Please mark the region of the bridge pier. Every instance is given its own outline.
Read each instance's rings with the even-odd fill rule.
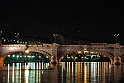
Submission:
[[[119,56],[115,56],[114,59],[114,65],[121,65],[122,63],[121,58]]]
[[[57,59],[55,56],[51,56],[50,64],[51,63],[52,64],[56,64],[57,62],[56,58]]]
[[[0,66],[4,66],[4,58],[0,57]]]

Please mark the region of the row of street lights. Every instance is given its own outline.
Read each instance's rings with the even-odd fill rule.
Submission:
[[[118,42],[117,39],[117,37],[120,35],[118,34],[114,34],[116,43]]]
[[[54,38],[54,42],[58,41],[56,39],[58,35],[59,34],[53,34]],[[115,38],[115,42],[117,43],[118,41],[117,40],[117,36],[118,38],[119,34],[114,34]]]
[[[120,35],[118,34],[114,34],[116,43],[118,42],[117,39],[117,37]],[[56,38],[58,35],[57,34],[53,34],[54,38],[54,42],[56,42]],[[0,41],[1,39],[2,31],[0,31]]]

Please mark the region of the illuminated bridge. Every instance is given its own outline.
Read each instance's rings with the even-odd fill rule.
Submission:
[[[69,54],[78,53],[76,52],[82,53],[80,52],[86,53],[90,52],[90,53],[94,52],[95,53],[100,54],[109,58],[112,65],[114,64],[117,65],[122,64],[122,62],[124,59],[124,45],[120,45],[119,43],[114,44],[100,43],[92,43],[89,45],[62,45],[54,43],[53,44],[49,44],[35,45],[31,45],[15,44],[10,44],[6,45],[2,44],[0,46],[0,65],[4,65],[4,59],[9,55],[13,53],[20,52],[28,52],[28,51],[32,52],[36,52],[46,55],[49,59],[51,64],[52,63],[59,63],[61,61],[62,57],[63,57]]]

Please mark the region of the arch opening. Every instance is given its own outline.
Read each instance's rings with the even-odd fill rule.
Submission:
[[[20,62],[18,63],[27,62],[43,62],[47,63],[51,60],[49,60],[49,56],[43,54],[38,52],[31,52],[27,54],[28,53],[20,52],[16,52],[11,54],[10,54],[4,59],[4,63],[15,63]]]
[[[64,62],[62,61],[68,62],[69,61],[82,62],[111,62],[113,65],[113,57],[110,55],[106,53],[107,54],[100,52],[90,52],[86,53],[79,51],[75,51],[77,52],[69,52],[71,53],[67,52],[62,53],[58,59],[59,62]],[[69,60],[70,59],[72,60]]]
[[[120,57],[122,62],[124,62],[124,55],[123,53]]]

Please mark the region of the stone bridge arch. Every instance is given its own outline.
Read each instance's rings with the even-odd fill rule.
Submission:
[[[37,49],[29,49],[30,52],[37,52],[42,54],[48,56],[49,60],[51,60],[52,55],[49,53],[43,50]]]
[[[87,51],[90,52],[97,52],[97,53],[107,57],[110,59],[112,65],[113,63],[114,65],[114,57],[111,53],[107,52],[103,51],[105,52],[99,51]],[[57,60],[59,64],[63,56],[66,56],[68,54],[72,54],[78,52],[76,51],[66,51],[62,52],[59,56],[58,54]]]
[[[123,54],[120,56],[122,62],[123,60],[124,62],[124,54]]]
[[[12,54],[18,52],[25,52],[21,50],[14,50],[16,51],[12,50],[14,51],[9,51],[5,53],[0,56],[0,66],[3,66],[4,64],[4,59],[10,54]],[[51,54],[43,50],[35,49],[27,49],[31,52],[37,52],[45,55],[48,56],[49,60],[51,60],[51,56],[53,56]]]
[[[67,52],[64,52],[59,55],[58,54],[57,61],[59,64],[63,56],[65,56],[69,54],[71,54],[71,55],[76,53],[77,51],[70,52],[66,51]]]

